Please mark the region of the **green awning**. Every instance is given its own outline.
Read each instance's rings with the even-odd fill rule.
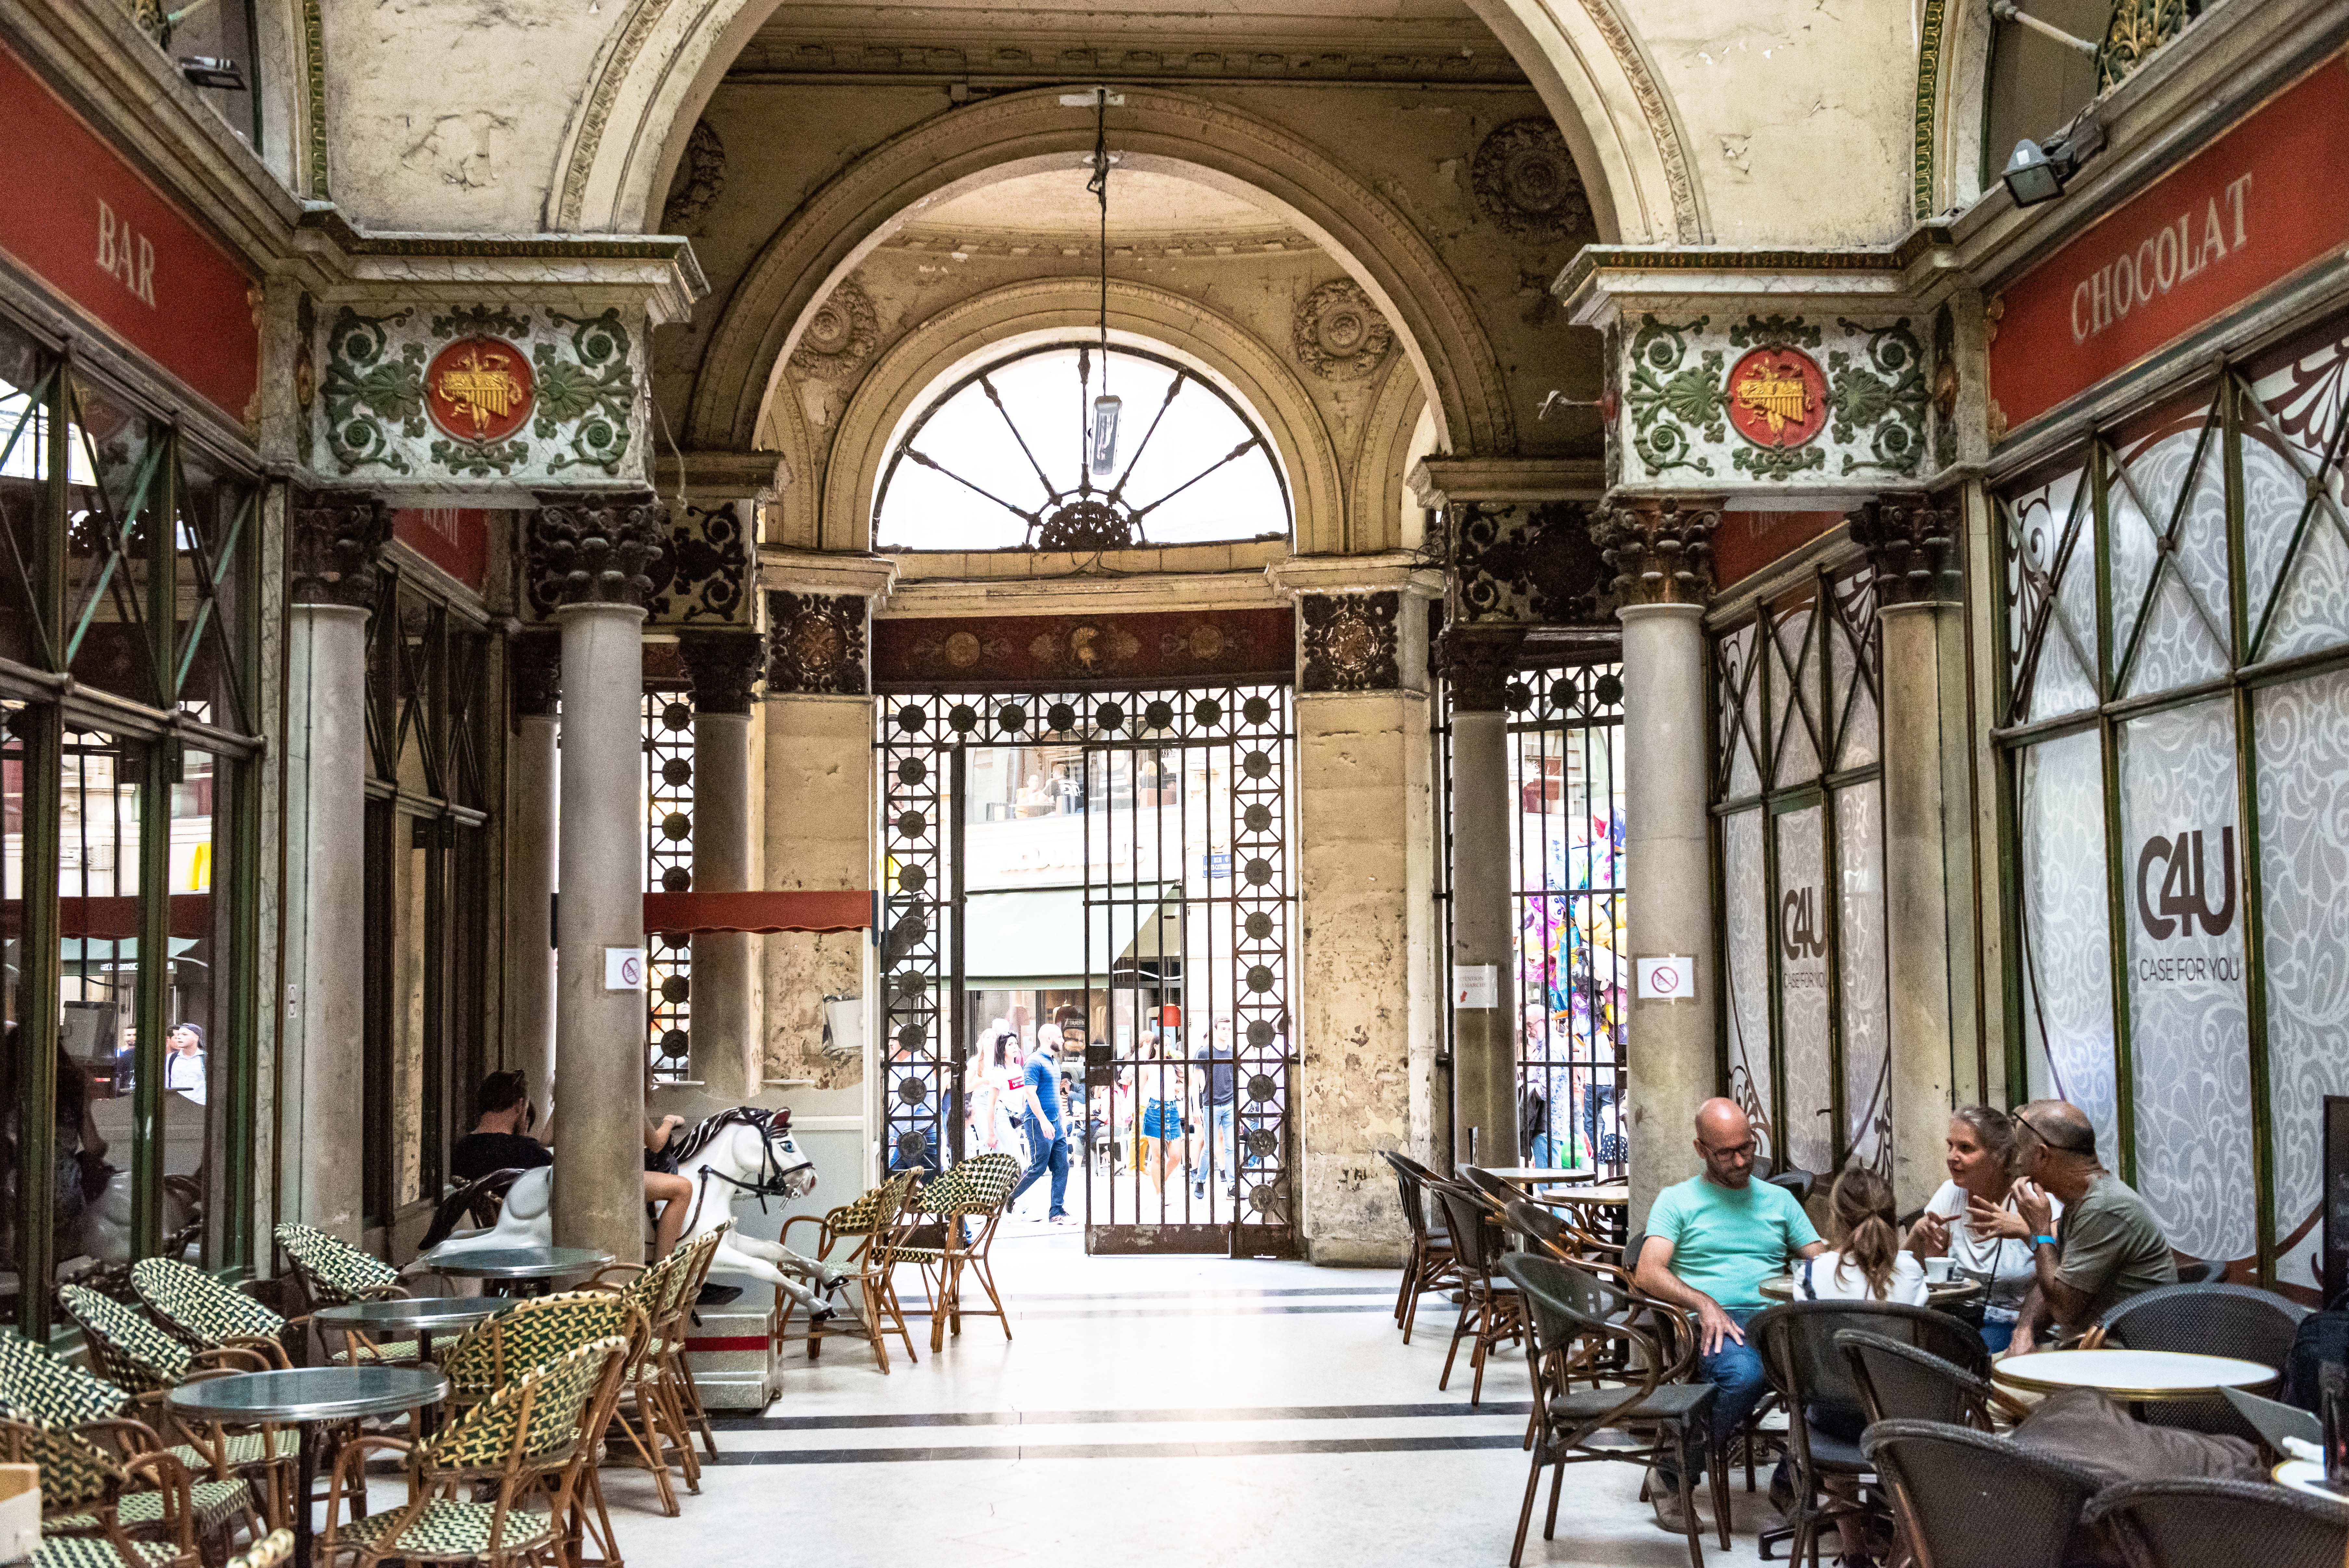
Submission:
[[[1087,983],[1086,893],[1082,888],[969,893],[964,902],[965,989],[971,990],[1081,989]],[[1111,896],[1096,889],[1089,961],[1095,985],[1106,984],[1112,963],[1157,965],[1180,956],[1180,902],[1170,898],[1102,903]]]

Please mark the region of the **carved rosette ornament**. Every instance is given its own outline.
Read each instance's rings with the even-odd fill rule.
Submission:
[[[1299,364],[1328,380],[1351,380],[1370,376],[1383,365],[1394,343],[1392,327],[1356,282],[1343,277],[1317,286],[1299,303],[1292,322],[1292,349]]]
[[[877,316],[870,296],[854,279],[843,279],[811,314],[790,359],[793,369],[816,377],[837,378],[857,368],[872,354],[878,342]]]
[[[765,639],[753,632],[686,632],[679,637],[679,651],[690,680],[693,706],[698,712],[748,715],[751,711],[756,688],[765,670],[768,657]]]
[[[1873,572],[1878,606],[1961,602],[1964,594],[1959,563],[1956,509],[1919,492],[1886,495],[1864,504],[1847,516],[1851,537],[1866,550]]]
[[[516,717],[553,717],[557,713],[561,686],[561,638],[543,630],[515,635],[507,645],[513,711]]]
[[[1607,563],[1615,569],[1614,587],[1622,607],[1674,604],[1702,605],[1713,589],[1712,538],[1722,514],[1719,499],[1637,498],[1616,504],[1595,535]]]
[[[1545,115],[1513,120],[1495,129],[1481,145],[1471,166],[1471,187],[1484,216],[1515,237],[1541,242],[1563,241],[1592,231],[1592,211],[1578,169],[1557,126]]]
[[[647,492],[611,493],[539,493],[540,509],[531,516],[527,538],[527,591],[533,607],[543,616],[569,605],[608,604],[644,607],[656,587],[648,570],[659,556],[668,530],[666,508]]]
[[[767,691],[770,697],[787,694],[861,695],[866,691],[866,599],[861,595],[823,596],[770,589],[767,596],[769,616]]]
[[[287,534],[287,597],[290,604],[336,605],[372,610],[377,597],[377,561],[391,533],[391,511],[385,503],[363,493],[295,493]]]
[[[1438,667],[1450,690],[1453,708],[1463,712],[1500,712],[1506,711],[1507,689],[1527,628],[1513,625],[1456,623],[1444,628],[1436,645]]]
[[[1401,594],[1395,590],[1364,594],[1299,596],[1299,604],[1302,657],[1299,676],[1301,689],[1308,692],[1391,691],[1400,686]]]

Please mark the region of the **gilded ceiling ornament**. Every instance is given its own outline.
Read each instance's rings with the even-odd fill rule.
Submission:
[[[1579,175],[1560,130],[1547,117],[1534,116],[1505,123],[1487,136],[1475,155],[1471,169],[1471,185],[1484,216],[1514,236],[1541,242],[1563,240],[1592,231],[1592,212]]]
[[[878,342],[877,317],[869,296],[854,279],[843,279],[811,315],[790,362],[805,374],[836,379],[870,358]]]
[[[719,135],[707,119],[697,121],[686,146],[682,179],[666,201],[661,218],[662,234],[690,234],[721,192],[725,183],[727,153]]]
[[[1292,324],[1293,352],[1301,365],[1327,380],[1350,380],[1368,377],[1383,364],[1393,344],[1392,326],[1352,279],[1342,277],[1317,286],[1297,306]]]

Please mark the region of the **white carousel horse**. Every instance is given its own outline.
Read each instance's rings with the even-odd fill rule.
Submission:
[[[817,1187],[816,1168],[790,1136],[790,1110],[739,1106],[718,1113],[674,1137],[670,1148],[679,1171],[695,1189],[685,1238],[699,1237],[728,1224],[735,1203],[750,1198],[789,1199],[804,1197]],[[711,1270],[745,1274],[775,1286],[822,1322],[833,1311],[821,1297],[838,1290],[847,1277],[830,1266],[730,1226],[723,1231]]]
[[[524,1171],[506,1191],[495,1224],[486,1229],[459,1231],[418,1258],[409,1268],[429,1272],[432,1262],[465,1252],[521,1248],[544,1248],[553,1245],[551,1211],[553,1167],[545,1166]]]

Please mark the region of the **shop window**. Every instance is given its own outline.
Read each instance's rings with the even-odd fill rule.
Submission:
[[[2349,943],[2349,831],[2339,794],[2349,747],[2349,522],[2343,513],[2344,384],[2349,373],[2349,325],[2338,321],[2181,389],[2090,439],[2049,473],[2014,475],[1997,496],[2008,656],[2000,741],[2012,829],[2010,1002],[2028,1092],[2070,1098],[2089,1113],[2104,1152],[2140,1189],[2179,1251],[2261,1271],[2288,1287],[2313,1292],[2322,1098],[2349,1091],[2339,1032],[2349,1001],[2337,957]],[[2102,558],[2107,582],[2101,600],[2082,562]]]

